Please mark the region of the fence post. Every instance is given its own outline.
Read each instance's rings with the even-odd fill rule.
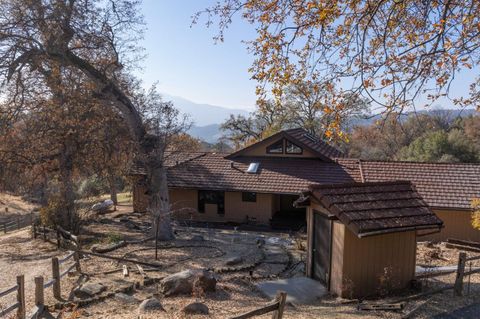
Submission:
[[[26,318],[25,301],[25,288],[24,275],[21,275],[17,276],[17,301],[19,305],[18,309],[17,310],[17,318],[25,319]]]
[[[460,296],[463,294],[463,283],[465,267],[466,259],[466,253],[464,252],[460,252],[459,255],[458,265],[457,269],[456,278],[454,286],[454,291],[455,295]]]
[[[37,238],[37,234],[35,222],[33,220],[32,225],[33,238],[35,239]]]
[[[5,235],[7,233],[6,222],[4,222],[3,224],[3,228]]]
[[[275,310],[272,315],[272,319],[281,319],[283,318],[283,314],[286,301],[287,294],[283,291],[279,291],[276,296],[275,300],[278,301],[279,307],[278,305],[278,310]]]
[[[80,257],[78,251],[75,251],[74,256],[73,254],[74,261],[75,259],[76,270],[78,273],[82,273],[81,272]]]
[[[44,280],[43,276],[37,276],[34,278],[35,284],[35,305],[39,307],[43,307],[44,305]]]
[[[60,276],[60,272],[59,261],[57,257],[53,257],[52,260],[52,277],[54,281],[53,286],[53,294],[56,299],[61,299],[61,293]]]
[[[57,245],[57,249],[60,249],[61,245],[60,233],[59,232],[57,228],[56,233]]]

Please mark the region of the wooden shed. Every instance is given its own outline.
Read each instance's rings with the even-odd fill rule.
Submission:
[[[439,231],[444,224],[430,209],[410,182],[397,181],[395,182],[358,183],[312,186],[297,203],[307,207],[308,242],[307,265],[307,275],[324,283],[332,293],[345,298],[365,298],[401,289],[408,287],[415,274],[416,248],[416,237],[419,232]]]

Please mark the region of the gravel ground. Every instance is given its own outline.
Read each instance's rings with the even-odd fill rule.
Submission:
[[[232,256],[241,256],[243,260],[239,267],[250,267],[233,272],[217,273],[218,283],[216,292],[203,295],[193,295],[164,298],[158,295],[156,284],[128,292],[139,301],[131,304],[111,298],[85,306],[73,312],[69,310],[53,314],[59,318],[228,318],[265,305],[270,301],[256,289],[254,284],[265,279],[261,276],[270,275],[280,278],[301,275],[304,270],[302,263],[305,257],[304,251],[298,250],[287,234],[263,233],[210,229],[177,227],[177,240],[160,244],[159,262],[162,266],[161,271],[147,271],[149,277],[158,279],[181,270],[198,268],[219,269],[225,266],[225,261]],[[25,274],[27,297],[27,309],[33,308],[34,277],[42,274],[47,282],[51,277],[51,256],[65,256],[67,252],[57,251],[55,245],[30,238],[30,230],[24,230],[0,236],[0,270],[3,275],[0,279],[0,291],[15,285],[15,277],[19,274]],[[480,274],[470,277],[470,291],[466,280],[464,297],[453,297],[452,290],[407,303],[407,311],[420,306],[410,318],[429,318],[480,303]],[[123,207],[120,211],[104,215],[82,229],[81,237],[85,243],[84,249],[88,250],[93,245],[103,245],[123,239],[136,240],[144,238],[143,230],[132,228],[129,222],[121,221],[126,211]],[[285,318],[402,318],[402,313],[357,311],[355,303],[346,304],[334,297],[326,297],[313,306],[287,305]],[[129,264],[131,270],[130,277],[124,278],[120,272],[106,274],[102,272],[120,269],[124,263],[95,257],[82,258],[82,272],[86,273],[90,282],[104,283],[110,291],[140,279],[139,274],[135,272],[135,265]],[[418,247],[417,263],[439,266],[455,265],[458,258],[458,250],[448,249],[442,243],[433,245],[421,243]],[[140,244],[132,244],[109,253],[113,256],[124,257],[150,262],[154,261],[153,241]],[[166,311],[139,316],[137,308],[140,301],[157,295]],[[184,306],[197,300],[209,306],[210,312],[208,316],[186,316],[182,310]],[[428,288],[437,288],[454,282],[455,274],[422,281]],[[67,298],[78,276],[62,278],[62,297]],[[46,290],[46,304],[55,304],[50,288]],[[128,215],[129,219],[138,225],[143,223],[141,216]],[[266,245],[260,249],[255,245],[259,236],[266,240]],[[15,294],[1,300],[7,304],[15,302]],[[196,235],[202,235],[205,240],[191,240]],[[257,318],[271,318],[270,314]],[[388,302],[397,297],[379,301]],[[467,253],[472,256],[477,254]]]

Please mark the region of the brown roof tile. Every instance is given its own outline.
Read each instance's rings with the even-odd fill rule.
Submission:
[[[225,154],[203,153],[203,155],[194,157],[187,155],[190,160],[171,166],[168,170],[168,181],[169,187],[235,191],[251,191],[269,193],[298,194],[312,184],[327,184],[360,181],[358,165],[347,161],[343,164],[331,162],[324,162],[318,159],[299,159],[264,157],[237,157],[231,160],[224,158]],[[260,162],[259,171],[255,174],[246,173],[248,165],[253,162]]]
[[[403,162],[365,161],[361,161],[361,169],[365,182],[376,182],[396,180],[406,180],[411,181],[424,199],[431,207],[442,208],[451,208],[470,209],[470,203],[473,197],[480,197],[480,164],[450,163],[425,163]]]
[[[392,232],[397,232],[407,230],[441,228],[443,223],[429,208],[427,204],[421,197],[410,182],[398,181],[378,183],[356,183],[329,185],[311,185],[310,191],[314,199],[320,203],[359,237]]]

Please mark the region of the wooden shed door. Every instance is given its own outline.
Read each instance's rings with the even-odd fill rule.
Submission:
[[[312,264],[313,270],[313,277],[322,282],[328,287],[329,283],[330,267],[331,245],[332,231],[331,227],[332,223],[325,215],[314,211],[313,214],[314,223],[313,248],[313,260]]]

